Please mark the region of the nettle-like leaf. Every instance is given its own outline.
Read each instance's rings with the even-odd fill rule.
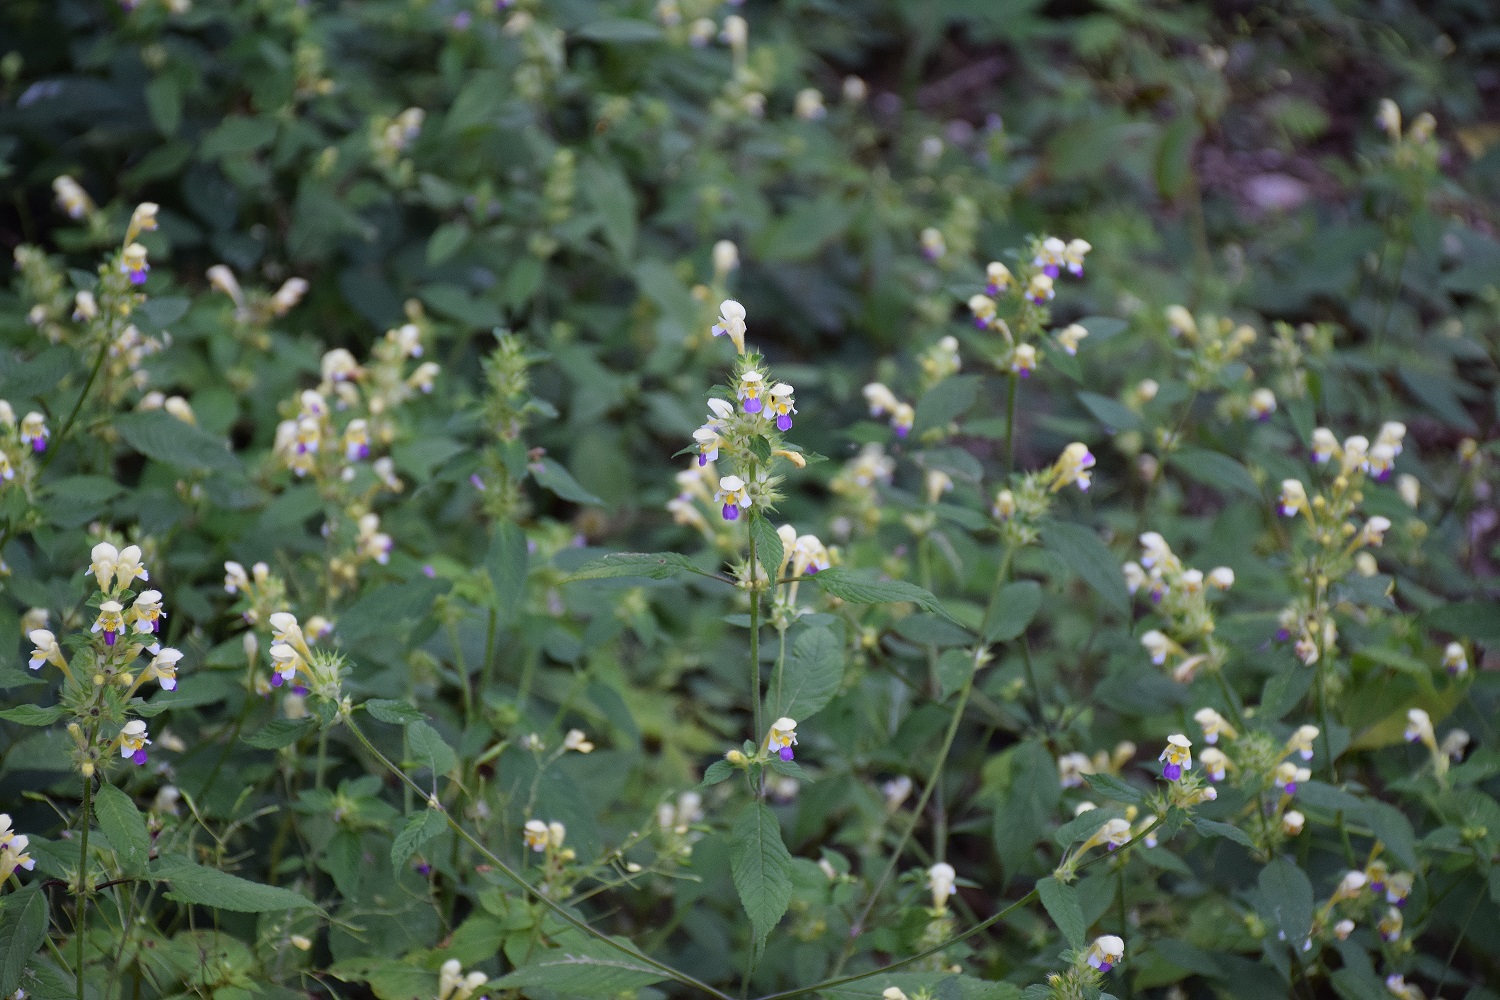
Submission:
[[[730,861],[734,884],[759,942],[763,941],[785,913],[792,897],[792,883],[790,875],[791,857],[782,840],[779,824],[774,814],[763,803],[752,802],[742,810],[731,832]]]

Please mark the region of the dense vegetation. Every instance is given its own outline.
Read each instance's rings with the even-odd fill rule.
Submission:
[[[0,309],[0,997],[459,1000],[487,997],[1179,998],[1500,997],[1500,674],[1495,432],[1500,401],[1500,18],[1481,0],[1250,4],[1140,0],[750,0],[6,0],[0,21],[0,234],[15,262]]]

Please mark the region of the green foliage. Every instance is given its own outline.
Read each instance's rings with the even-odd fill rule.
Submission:
[[[1098,997],[1491,996],[1500,926],[1496,434],[1500,396],[1500,140],[1493,123],[1496,15],[1483,4],[1286,5],[1227,15],[1220,4],[872,0],[743,6],[698,0],[363,0],[359,3],[10,1],[0,11],[0,233],[15,262],[0,292],[0,997],[465,1000],[486,996],[1078,1000]]]

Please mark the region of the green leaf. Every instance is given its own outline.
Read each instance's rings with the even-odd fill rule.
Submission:
[[[751,802],[741,813],[734,826],[731,837],[730,858],[733,881],[752,925],[757,942],[762,942],[783,916],[790,904],[792,885],[790,875],[791,857],[783,843],[777,819],[767,806],[759,802]]]
[[[606,18],[585,24],[574,32],[574,38],[593,41],[615,43],[635,43],[655,41],[663,37],[662,32],[658,26],[648,21],[628,18]]]
[[[152,297],[133,314],[142,330],[153,333],[162,331],[185,316],[191,304],[189,299],[182,297]]]
[[[404,868],[411,857],[427,843],[440,834],[448,827],[442,811],[429,808],[408,816],[400,832],[396,837],[391,848],[391,861],[393,870],[399,873]]]
[[[1235,490],[1253,499],[1263,499],[1260,487],[1242,464],[1227,455],[1202,448],[1188,446],[1172,454],[1172,463],[1179,466],[1188,476],[1223,493],[1229,490]]]
[[[1415,836],[1411,822],[1401,810],[1388,803],[1373,801],[1365,804],[1364,815],[1375,835],[1403,867],[1414,870],[1420,868],[1415,847]]]
[[[1085,526],[1065,522],[1049,521],[1042,527],[1042,539],[1044,547],[1058,556],[1112,607],[1123,615],[1130,613],[1130,597],[1126,588],[1120,563],[1099,538],[1095,531]]]
[[[1084,776],[1088,785],[1102,796],[1116,801],[1139,806],[1144,803],[1145,795],[1134,786],[1115,775],[1104,772]]]
[[[580,178],[583,190],[603,220],[603,228],[606,239],[621,263],[629,263],[635,251],[637,228],[637,204],[631,185],[623,171],[615,164],[590,158],[584,160],[580,168]]]
[[[1088,330],[1090,335],[1088,343],[1095,344],[1113,337],[1127,329],[1130,323],[1126,320],[1114,317],[1088,316],[1076,321]]]
[[[701,570],[685,557],[676,553],[613,553],[590,562],[562,579],[562,583],[590,580],[629,577],[639,577],[661,580],[686,573],[717,578],[714,574]]]
[[[26,968],[46,939],[48,920],[48,903],[39,886],[32,885],[0,898],[0,995],[9,996],[19,987]]]
[[[433,972],[408,963],[385,958],[369,957],[344,958],[328,970],[331,975],[345,982],[364,982],[369,984],[370,990],[378,1000],[410,1000],[421,997],[437,996],[437,975]]]
[[[428,240],[426,251],[426,260],[429,267],[439,266],[454,256],[468,240],[470,235],[470,225],[463,219],[448,222],[436,228]]]
[[[1452,376],[1434,374],[1416,370],[1406,364],[1398,367],[1400,379],[1412,393],[1434,413],[1443,419],[1449,426],[1469,434],[1477,434],[1479,430],[1473,419],[1465,409],[1455,388],[1459,383]]]
[[[567,996],[601,1000],[631,993],[669,977],[642,961],[598,941],[584,939],[575,935],[560,943],[561,947],[542,951],[535,960],[500,978],[494,985],[497,989],[519,989],[542,990]]]
[[[752,256],[762,261],[779,263],[800,261],[811,257],[845,231],[854,219],[855,210],[837,195],[829,194],[812,199],[789,200],[787,213],[766,225],[752,240]]]
[[[253,747],[270,750],[282,749],[295,743],[302,737],[315,729],[318,720],[309,716],[298,719],[276,718],[258,731],[242,737],[243,742]]]
[[[412,705],[400,701],[384,699],[372,699],[365,702],[364,706],[371,716],[379,721],[402,726],[427,719],[425,714]]]
[[[206,160],[247,154],[269,145],[275,136],[277,125],[273,118],[254,118],[236,115],[228,117],[217,127],[204,136],[199,146],[199,156]]]
[[[24,704],[8,709],[0,710],[0,720],[14,722],[22,725],[39,727],[51,725],[63,716],[65,709],[61,706],[56,706],[45,708],[28,704]]]
[[[925,589],[903,581],[879,580],[867,575],[854,573],[839,567],[834,567],[804,578],[805,582],[814,582],[831,596],[852,603],[912,603],[930,613],[936,614],[955,624],[959,624],[943,607],[934,595]]]
[[[1422,619],[1425,627],[1469,638],[1487,645],[1500,645],[1500,602],[1476,600],[1443,605],[1427,613]]]
[[[942,654],[937,663],[937,676],[940,688],[939,695],[940,700],[944,700],[962,688],[969,680],[976,668],[974,655],[969,650],[949,649]]]
[[[144,819],[129,795],[113,785],[104,784],[94,797],[94,811],[101,829],[109,840],[123,873],[132,876],[143,876],[147,873],[150,850],[150,838]]]
[[[1277,858],[1262,869],[1258,879],[1259,897],[1258,909],[1269,928],[1284,932],[1286,944],[1299,951],[1310,932],[1313,914],[1313,891],[1308,878],[1295,863],[1285,858]]]
[[[838,691],[842,683],[845,667],[844,647],[839,634],[829,627],[808,627],[794,641],[784,672],[780,699],[773,705],[768,697],[769,714],[770,718],[789,717],[801,723],[823,709]]]
[[[1021,635],[1039,610],[1042,598],[1041,588],[1035,581],[1026,580],[1011,582],[1001,589],[996,598],[995,608],[983,639],[986,644],[1009,641]]]
[[[768,580],[777,580],[784,554],[782,541],[776,529],[767,518],[752,512],[749,529],[757,548],[757,559],[764,570]]]
[[[21,687],[47,683],[47,679],[34,672],[4,666],[0,666],[0,691]]]
[[[706,769],[699,787],[707,787],[721,782],[733,776],[737,768],[724,759],[718,759]]]
[[[529,466],[533,479],[541,486],[563,499],[578,504],[603,506],[603,501],[582,487],[567,469],[551,458],[543,458]]]
[[[155,863],[151,873],[156,880],[169,882],[172,888],[165,897],[178,902],[237,912],[254,913],[306,908],[317,909],[316,905],[301,894],[288,889],[255,883],[231,874],[196,864],[181,858],[164,858]]]
[[[1065,847],[1093,836],[1110,820],[1118,817],[1118,811],[1111,809],[1092,809],[1080,814],[1058,828],[1052,837],[1059,847]]]
[[[239,469],[239,461],[228,448],[227,442],[195,426],[179,420],[162,410],[150,410],[119,415],[111,422],[127,445],[149,458],[187,470],[211,470],[232,471]]]
[[[501,623],[512,624],[518,620],[525,600],[525,589],[529,563],[527,539],[521,528],[512,521],[497,523],[485,564],[494,589],[496,609]]]
[[[1038,893],[1045,908],[1069,945],[1075,948],[1082,948],[1087,929],[1081,907],[1077,897],[1077,890],[1072,886],[1061,883],[1049,876],[1037,883]]]
[[[1182,114],[1176,118],[1163,130],[1156,158],[1155,177],[1159,191],[1166,198],[1173,198],[1184,191],[1192,174],[1192,160],[1194,148],[1200,132],[1196,118],[1190,114]]]
[[[40,509],[50,524],[65,528],[78,527],[94,519],[107,509],[110,501],[125,491],[124,487],[114,479],[98,476],[71,476],[51,482],[47,487],[49,495]]]
[[[1139,415],[1115,400],[1092,392],[1082,391],[1077,394],[1078,400],[1109,433],[1139,429],[1142,423]]]
[[[458,762],[456,755],[433,727],[424,721],[410,722],[406,728],[406,733],[410,759],[415,765],[430,767],[435,776],[446,775],[456,767]]]
[[[961,375],[947,378],[922,395],[916,407],[912,433],[918,434],[930,428],[942,428],[969,410],[975,403],[982,381],[978,375]]]
[[[1206,836],[1227,839],[1248,848],[1254,849],[1256,845],[1249,835],[1238,827],[1231,824],[1200,818],[1195,818],[1191,821],[1198,832]]]
[[[175,75],[167,74],[157,78],[147,85],[145,89],[146,104],[152,120],[163,136],[170,138],[176,133],[180,124],[183,102],[183,96],[181,84]]]

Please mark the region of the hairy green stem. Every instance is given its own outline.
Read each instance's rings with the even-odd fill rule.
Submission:
[[[442,814],[449,827],[496,869],[512,880],[520,889],[569,925],[613,949],[655,969],[674,981],[699,990],[719,1000],[733,1000],[727,994],[596,929],[528,882],[521,874],[491,851],[444,809]],[[430,804],[434,797],[418,785],[398,766],[385,756],[351,719],[344,720],[360,744],[390,772]]]
[[[1018,390],[1019,376],[1017,372],[1013,370],[1009,373],[1007,399],[1006,436],[1005,440],[1006,462],[1005,468],[1007,477],[1014,471],[1015,461],[1014,442],[1015,420]]]
[[[88,854],[94,777],[88,774],[84,780],[80,826],[80,858],[76,891],[76,907],[77,917],[74,930],[76,953],[76,1000],[85,1000],[85,942],[89,892],[88,879]],[[88,743],[91,748],[95,739],[95,730],[91,730]]]
[[[889,973],[939,953],[955,944],[984,931],[1003,920],[1015,910],[1038,899],[1040,894],[1035,888],[990,917],[929,948],[881,967],[841,978],[833,977],[817,983],[759,997],[757,1000],[786,1000],[790,998],[833,989]],[[1166,820],[1160,817],[1110,854],[1101,854],[1078,865],[1076,871],[1081,873],[1096,864],[1117,857],[1123,857],[1125,852],[1151,834]]]
[[[750,630],[749,675],[753,725],[753,739],[758,742],[764,735],[761,706],[759,652],[759,613],[760,609],[757,549],[753,525],[756,514],[747,519],[747,532],[749,536],[749,560],[747,577],[750,599]]]

